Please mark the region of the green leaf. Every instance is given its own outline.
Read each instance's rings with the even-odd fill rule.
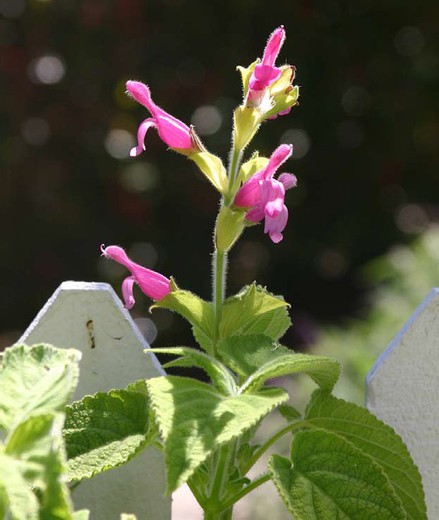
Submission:
[[[7,349],[4,353],[0,367],[0,428],[7,430],[12,428],[27,418],[29,414],[45,413],[62,410],[76,386],[78,378],[78,364],[81,356],[80,352],[72,349],[57,349],[49,345],[42,344],[33,346],[17,345]]]
[[[2,491],[3,500],[6,501],[6,511],[8,511],[6,518],[13,520],[39,520],[39,506],[37,498],[30,488],[29,484],[22,475],[21,467],[20,463],[4,453],[0,453],[0,487]]]
[[[306,373],[323,389],[330,391],[338,380],[340,373],[340,365],[336,360],[322,356],[311,355],[295,353],[291,351],[267,362],[251,375],[243,384],[240,391],[243,393],[256,390],[262,386],[266,380],[296,373]]]
[[[214,384],[220,392],[226,395],[237,394],[237,387],[233,376],[227,367],[214,358],[204,353],[192,348],[186,347],[172,347],[168,348],[157,348],[144,350],[147,354],[148,352],[157,353],[169,354],[181,357],[162,366],[166,368],[173,366],[196,367],[200,368],[206,372]]]
[[[153,430],[150,426],[147,396],[139,392],[132,392],[125,390],[113,390],[108,393],[98,393],[92,396],[87,396],[67,407],[64,432],[68,461],[68,480],[80,480],[91,477],[101,472],[118,466],[128,461],[144,448],[152,439]]]
[[[91,511],[87,510],[83,509],[85,510],[80,510],[73,513],[73,520],[89,520],[90,512]]]
[[[421,476],[400,436],[390,427],[378,419],[366,409],[318,390],[313,395],[306,411],[306,420],[316,426],[333,432],[344,437],[358,448],[371,457],[381,466],[385,474],[395,490],[407,514],[407,520],[420,520],[427,519]]]
[[[39,516],[40,520],[50,519],[65,520],[71,520],[71,506],[67,488],[64,482],[65,460],[62,442],[62,426],[64,419],[64,414],[47,414],[30,417],[16,428],[8,440],[5,449],[6,454],[17,461],[20,470],[28,485],[36,491],[40,504],[40,511]]]
[[[226,397],[210,385],[188,378],[173,376],[165,376],[149,379],[147,383],[155,418],[165,442],[165,460],[167,471],[167,482],[168,492],[172,492],[192,475],[195,469],[207,459],[211,453],[222,445],[241,435],[269,413],[272,409],[288,399],[288,394],[281,389],[271,388],[257,393]]]
[[[297,520],[373,520],[404,520],[406,517],[399,499],[378,464],[351,443],[336,434],[321,430],[298,432],[292,441],[291,460],[275,455],[270,459],[269,470],[280,494],[287,507]]]
[[[213,336],[206,333],[198,327],[194,326],[192,328],[193,334],[195,339],[202,349],[208,353],[212,353],[214,350],[214,345]]]
[[[135,515],[133,514],[122,513],[121,515],[121,519],[119,520],[137,520]]]
[[[253,283],[253,284],[244,288],[236,295],[225,300],[219,330],[220,339],[225,339],[237,335],[251,335],[262,334],[269,337],[274,340],[280,338],[291,325],[291,321],[288,315],[287,308],[289,304],[285,302],[282,298],[271,294],[263,288]]]
[[[215,329],[215,322],[212,304],[203,300],[194,294],[188,291],[178,289],[172,280],[174,289],[166,296],[152,306],[151,310],[155,308],[165,308],[178,313],[190,322],[194,328],[200,329],[203,334],[210,338],[214,337]],[[204,344],[200,344],[204,349]]]
[[[294,421],[300,418],[301,414],[297,409],[290,405],[284,404],[280,406],[279,406],[277,410],[287,421]]]
[[[291,351],[270,338],[260,334],[257,335],[233,336],[218,343],[218,351],[227,364],[237,373],[246,378],[268,362],[291,353]]]

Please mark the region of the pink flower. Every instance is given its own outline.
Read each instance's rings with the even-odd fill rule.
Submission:
[[[285,31],[283,26],[280,26],[271,34],[266,45],[261,63],[256,64],[250,77],[248,94],[246,103],[255,106],[265,105],[270,103],[269,99],[266,95],[266,89],[273,83],[279,79],[282,73],[282,69],[275,66],[275,61],[279,53],[285,39]]]
[[[167,113],[152,101],[150,92],[148,87],[141,82],[133,81],[128,81],[126,85],[128,93],[138,102],[147,108],[150,112],[152,117],[145,119],[140,125],[138,129],[137,136],[138,144],[130,152],[130,156],[139,156],[145,149],[144,141],[147,131],[152,127],[156,128],[161,139],[171,148],[186,154],[198,151],[198,147],[194,141],[191,129],[181,121]]]
[[[240,189],[237,194],[234,201],[235,205],[249,209],[246,214],[246,219],[252,222],[258,222],[265,219],[264,232],[268,234],[274,243],[280,242],[283,238],[282,232],[286,226],[288,218],[288,211],[284,203],[286,189],[288,189],[296,186],[297,180],[293,174],[283,173],[275,180],[274,175],[278,169],[292,154],[292,145],[282,144],[273,152],[266,167],[253,175]]]
[[[131,309],[134,305],[133,286],[136,282],[144,294],[156,301],[160,300],[169,294],[171,290],[170,284],[170,280],[164,276],[156,272],[141,266],[130,260],[125,251],[120,246],[107,246],[101,245],[101,249],[103,256],[111,259],[125,266],[131,273],[122,283],[122,293],[126,308]]]

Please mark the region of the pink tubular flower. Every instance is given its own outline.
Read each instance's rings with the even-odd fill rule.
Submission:
[[[263,103],[264,93],[265,89],[280,78],[282,72],[281,68],[275,66],[275,61],[279,53],[285,39],[285,31],[283,26],[280,26],[271,34],[266,45],[261,63],[256,64],[249,81],[249,89],[247,99],[247,103],[254,105],[258,105]]]
[[[283,173],[275,180],[274,175],[278,169],[292,154],[292,145],[282,144],[273,153],[266,167],[253,175],[240,189],[237,194],[234,201],[235,205],[249,209],[246,214],[246,219],[252,222],[258,222],[265,219],[264,232],[268,234],[274,243],[280,242],[283,238],[282,232],[286,226],[288,218],[288,211],[284,203],[286,189],[288,189],[296,186],[297,180],[293,174]]]
[[[125,251],[120,246],[107,246],[101,245],[101,249],[103,256],[111,259],[125,266],[131,273],[122,283],[122,294],[124,299],[125,307],[130,310],[133,307],[135,302],[133,294],[133,286],[136,282],[144,294],[156,301],[160,300],[166,296],[171,292],[170,281],[164,276],[156,272],[141,266],[130,260]]]
[[[130,156],[139,156],[145,149],[144,141],[147,131],[152,127],[156,128],[162,141],[166,143],[169,147],[183,153],[189,153],[199,151],[197,146],[194,142],[192,136],[191,129],[181,121],[167,113],[152,101],[150,92],[148,87],[141,82],[133,81],[126,82],[127,92],[138,102],[147,108],[150,112],[152,117],[145,119],[140,125],[138,129],[137,136],[138,144],[130,152]]]

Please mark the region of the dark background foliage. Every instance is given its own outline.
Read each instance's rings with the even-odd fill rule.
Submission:
[[[196,124],[208,149],[226,159],[230,143],[232,109],[240,102],[241,88],[235,65],[249,65],[262,51],[270,31],[283,23],[288,36],[278,62],[297,65],[296,83],[301,86],[300,104],[290,115],[264,124],[251,147],[267,155],[283,140],[295,145],[295,157],[285,168],[297,175],[300,187],[287,193],[290,219],[283,243],[273,245],[258,226],[249,230],[231,255],[229,293],[255,279],[291,302],[295,327],[287,341],[291,346],[306,345],[314,339],[314,324],[361,312],[368,287],[358,281],[357,268],[396,242],[405,242],[437,218],[439,121],[438,106],[439,60],[437,34],[439,3],[435,0],[358,0],[354,1],[258,0],[0,0],[0,111],[0,219],[0,329],[3,344],[16,338],[59,284],[67,279],[109,281],[118,290],[125,271],[98,257],[100,243],[123,245],[138,262],[176,278],[179,284],[209,299],[211,232],[219,201],[215,192],[188,160],[168,151],[153,131],[147,136],[147,152],[135,160],[127,156],[139,122],[147,116],[146,110],[125,98],[124,81],[135,78],[149,84],[155,101],[183,121]],[[192,340],[186,324],[161,310],[153,314],[162,344],[190,344]],[[134,315],[144,315],[148,302],[139,293]]]

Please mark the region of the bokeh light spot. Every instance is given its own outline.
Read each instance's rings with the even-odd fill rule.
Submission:
[[[144,162],[138,162],[136,163],[132,163],[123,170],[120,177],[120,181],[124,189],[129,192],[140,193],[154,190],[158,186],[159,180],[159,172],[156,166],[150,163]]]
[[[139,242],[134,244],[130,247],[128,252],[128,256],[141,265],[149,268],[153,268],[156,264],[158,260],[158,253],[155,247],[151,244],[147,242]]]
[[[289,129],[285,131],[281,137],[280,142],[281,143],[293,144],[293,152],[292,159],[301,159],[307,154],[311,147],[311,141],[309,136],[307,132],[303,129]]]
[[[141,334],[145,339],[148,345],[152,345],[157,336],[157,329],[154,323],[151,319],[147,318],[139,317],[134,320],[135,323]]]
[[[316,267],[321,276],[328,279],[336,279],[341,277],[346,271],[348,266],[348,262],[346,258],[338,249],[329,248],[324,250],[316,257]]]
[[[36,117],[34,118],[30,118],[25,121],[22,126],[21,131],[23,137],[26,142],[34,146],[40,146],[44,144],[49,140],[51,133],[50,127],[48,123],[45,119]]]
[[[53,55],[46,55],[35,59],[31,62],[28,69],[28,73],[31,80],[36,83],[40,83],[49,85],[58,83],[65,75],[65,66],[63,61],[60,57]]]
[[[123,129],[111,129],[108,133],[105,139],[105,147],[108,153],[113,157],[117,159],[121,159],[128,158],[131,149],[135,144],[135,140],[131,133]]]
[[[195,127],[197,133],[201,135],[212,135],[216,133],[221,126],[222,122],[222,117],[221,113],[218,108],[212,105],[204,105],[196,109],[193,114],[191,120],[192,123]]]
[[[429,221],[427,214],[421,206],[414,204],[407,204],[400,207],[396,212],[395,219],[397,227],[403,232],[409,234],[418,234],[428,229]]]
[[[362,87],[356,86],[351,86],[343,94],[341,102],[344,110],[350,116],[362,116],[369,108],[371,104],[371,99],[370,95],[366,89]]]
[[[422,33],[418,27],[412,26],[407,26],[400,29],[397,33],[394,39],[394,45],[396,50],[400,55],[405,56],[413,56],[419,53],[422,49],[424,45],[425,41],[424,37]]]

